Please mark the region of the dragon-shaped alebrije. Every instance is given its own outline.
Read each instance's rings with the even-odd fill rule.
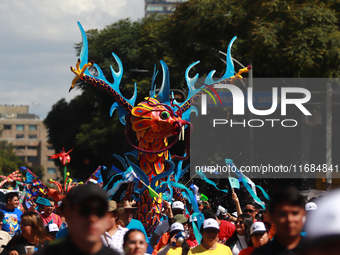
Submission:
[[[189,70],[200,61],[197,61],[188,67],[185,74],[188,87],[188,97],[183,103],[179,103],[171,97],[168,67],[163,61],[160,62],[163,70],[163,79],[161,87],[156,96],[154,83],[157,73],[154,72],[151,88],[151,95],[135,106],[137,87],[135,83],[134,94],[130,99],[125,98],[120,92],[119,88],[123,72],[122,64],[118,56],[112,53],[120,69],[116,73],[111,66],[111,71],[114,79],[113,83],[108,82],[99,66],[92,62],[88,62],[88,46],[85,32],[79,22],[78,23],[82,36],[82,48],[76,68],[70,68],[76,75],[72,82],[70,90],[74,88],[77,80],[80,79],[106,90],[113,96],[116,101],[110,109],[110,116],[117,109],[120,121],[126,126],[125,131],[126,139],[135,150],[125,155],[128,164],[138,176],[139,181],[131,182],[123,199],[129,200],[136,199],[139,210],[138,218],[143,224],[147,232],[151,234],[158,223],[161,210],[161,198],[163,191],[171,189],[172,198],[185,202],[179,188],[173,188],[161,183],[166,180],[178,182],[188,168],[182,169],[182,162],[189,157],[189,146],[191,126],[189,119],[191,111],[197,113],[197,109],[192,105],[205,93],[200,88],[196,89],[195,84],[198,78],[198,73],[194,78],[189,78]],[[202,88],[209,91],[214,91],[214,85],[220,83],[232,83],[234,79],[241,78],[241,73],[249,71],[249,67],[240,70],[238,74],[234,76],[234,68],[230,53],[232,44],[237,37],[234,37],[228,48],[226,74],[219,81],[213,81],[212,77],[215,71],[209,73]],[[186,140],[186,152],[184,156],[170,155],[169,149],[180,139],[184,139],[184,129],[190,127]],[[155,198],[150,197],[147,185],[161,195]],[[87,69],[92,66],[98,71],[96,76],[92,75]],[[139,164],[137,166],[129,160],[128,156],[133,156]],[[176,167],[173,161],[174,157],[180,161]],[[173,141],[169,144],[169,137],[174,137]],[[134,131],[135,139],[131,137]]]

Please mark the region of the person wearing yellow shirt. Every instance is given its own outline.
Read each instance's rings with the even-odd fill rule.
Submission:
[[[224,245],[218,243],[218,237],[219,231],[220,231],[218,222],[214,219],[209,218],[211,219],[206,219],[203,223],[201,229],[202,239],[201,244],[192,249],[188,252],[188,255],[221,255],[219,254],[228,255],[232,255],[230,248]]]

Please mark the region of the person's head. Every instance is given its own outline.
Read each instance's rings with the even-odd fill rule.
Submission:
[[[48,197],[47,200],[49,200],[51,205],[47,206],[48,205],[44,205],[44,211],[46,215],[51,215],[53,212],[55,208],[55,201],[52,197]]]
[[[305,220],[305,199],[295,187],[288,187],[274,191],[271,195],[267,207],[272,223],[274,223],[277,229],[276,236],[279,238],[294,240],[294,238],[300,238],[300,234],[304,224]]]
[[[46,239],[47,233],[40,215],[38,213],[34,212],[27,212],[21,215],[21,221],[20,226],[21,230],[21,234],[28,242],[32,243],[41,243],[45,241]]]
[[[339,254],[340,232],[340,216],[339,212],[340,208],[340,189],[329,192],[322,200],[318,200],[317,209],[313,211],[313,213],[308,215],[309,218],[306,222],[306,226],[307,238],[305,243],[304,252],[303,254],[310,255],[332,255]]]
[[[59,231],[58,225],[55,223],[51,223],[46,226],[46,230],[50,239],[53,240],[55,240],[56,236],[56,235]]]
[[[218,240],[218,235],[220,231],[218,222],[214,219],[210,218],[209,219],[205,219],[202,225],[200,230],[202,237],[202,243],[205,248],[209,248],[216,244]]]
[[[182,214],[184,214],[185,210],[184,205],[181,201],[176,201],[172,203],[172,211],[173,215]]]
[[[246,214],[250,215],[253,219],[254,220],[256,220],[256,216],[259,210],[258,211],[258,207],[256,203],[254,202],[247,202],[245,207],[243,211]]]
[[[10,209],[14,209],[14,208],[18,207],[19,204],[18,193],[14,192],[10,192],[6,194],[6,208]]]
[[[215,211],[209,208],[205,208],[205,210],[204,208],[202,212],[203,214],[205,219],[216,219],[216,215]]]
[[[253,222],[253,220],[251,216],[247,214],[242,214],[237,217],[237,221],[235,221],[236,231],[239,235],[246,235],[248,232],[250,237],[250,228]]]
[[[184,232],[185,230],[184,226],[180,223],[178,222],[174,222],[170,227],[170,233],[169,244],[172,245],[171,242],[172,237],[173,237],[178,234],[182,232],[182,240],[179,240],[179,238],[176,239],[179,241],[176,241],[175,246],[178,247],[182,247],[182,254],[187,254],[190,249],[190,247],[184,238],[185,236]]]
[[[71,188],[63,202],[65,207],[64,210],[66,222],[68,223],[68,231],[71,238],[77,243],[85,243],[89,246],[95,245],[101,242],[100,236],[104,233],[109,224],[109,216],[107,213],[108,204],[107,202],[106,193],[98,186],[91,183],[87,185],[78,186]]]
[[[4,214],[1,210],[0,212],[0,229],[1,231],[3,224]]]
[[[125,227],[124,223],[120,220],[118,218],[120,214],[121,216],[124,212],[124,210],[125,209],[121,208],[118,209],[116,201],[112,200],[108,201],[108,213],[110,217],[110,225],[112,226],[107,229],[116,228],[118,224],[119,225],[123,227]]]
[[[118,205],[119,210],[122,210],[123,212],[120,216],[119,214],[119,219],[123,222],[125,226],[128,226],[129,222],[130,223],[138,209],[137,207],[133,207],[131,202],[130,202],[126,200],[122,200]]]
[[[256,222],[252,224],[250,229],[251,241],[254,249],[256,249],[266,244],[269,240],[269,236],[268,231],[264,223],[262,222]]]
[[[136,254],[144,255],[145,252],[146,254],[147,246],[146,238],[143,232],[137,229],[132,229],[128,231],[127,231],[125,235],[124,234],[123,249],[125,251],[125,255],[138,255]]]

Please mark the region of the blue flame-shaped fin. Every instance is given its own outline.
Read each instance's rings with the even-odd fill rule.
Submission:
[[[159,101],[163,103],[170,104],[170,83],[169,72],[168,67],[164,61],[160,61],[163,71],[163,78],[161,87],[157,96],[156,97]]]

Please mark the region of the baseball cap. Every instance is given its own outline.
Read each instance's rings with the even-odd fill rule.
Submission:
[[[84,185],[76,186],[70,189],[70,191],[68,192],[66,197],[67,201],[74,205],[79,204],[87,200],[88,199],[93,198],[97,200],[104,201],[105,201],[106,206],[107,208],[107,200],[105,191],[98,186],[94,184],[88,183],[90,184]]]
[[[174,203],[173,201],[172,208],[173,210],[176,209],[184,210],[184,204],[180,201],[175,201]]]
[[[203,231],[204,230],[212,228],[220,230],[218,229],[220,229],[219,226],[218,222],[214,219],[211,218],[204,220],[202,227]]]
[[[54,223],[50,223],[49,225],[48,223],[48,229],[49,233],[54,232],[58,232],[59,230],[58,226],[56,226],[58,225]]]
[[[318,206],[317,210],[313,212],[313,214],[308,215],[308,219],[306,223],[306,231],[308,234],[308,238],[313,240],[326,238],[327,240],[331,236],[340,236],[340,202],[339,204],[340,198],[340,189],[332,192],[328,193],[327,197],[326,197],[318,202]]]
[[[182,224],[178,222],[176,222],[172,224],[170,228],[170,232],[176,231],[177,230],[184,231],[184,228]]]
[[[313,202],[308,202],[307,204],[306,202],[305,209],[307,211],[317,210],[317,205]]]
[[[188,222],[188,218],[187,218],[182,214],[178,214],[174,216],[174,221],[179,223],[183,224]]]
[[[251,226],[250,231],[250,235],[252,235],[256,233],[263,233],[267,232],[267,230],[264,223],[262,222],[254,222]]]

